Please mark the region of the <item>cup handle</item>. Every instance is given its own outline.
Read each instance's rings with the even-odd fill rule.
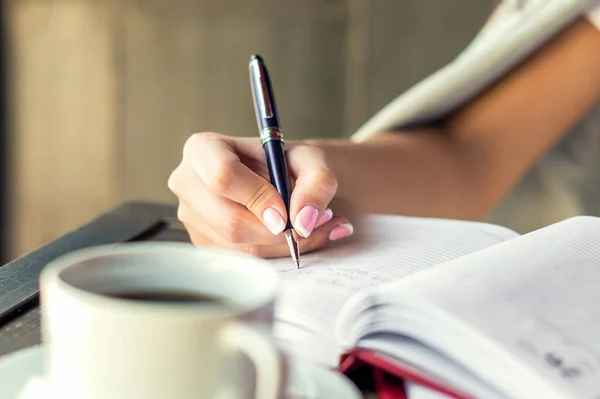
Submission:
[[[282,399],[285,387],[285,380],[287,368],[287,362],[284,355],[277,345],[274,339],[269,331],[262,327],[236,322],[231,322],[224,330],[221,337],[222,342],[226,350],[244,353],[254,364],[256,370],[255,399]]]

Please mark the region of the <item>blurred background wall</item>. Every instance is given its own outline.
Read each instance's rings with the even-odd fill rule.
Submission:
[[[10,125],[3,147],[9,179],[5,187],[8,194],[8,257],[15,257],[49,241],[124,201],[140,199],[176,203],[165,184],[171,171],[178,164],[185,139],[193,132],[211,130],[229,134],[250,136],[257,135],[249,88],[247,65],[251,53],[261,53],[268,63],[278,99],[285,137],[291,138],[348,136],[373,113],[410,86],[452,59],[471,39],[491,11],[491,1],[480,0],[44,0],[5,0],[3,24],[7,48],[1,61],[8,67],[6,94]]]

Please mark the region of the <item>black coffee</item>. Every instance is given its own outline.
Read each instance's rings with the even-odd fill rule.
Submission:
[[[115,293],[108,294],[112,297],[126,300],[152,302],[169,303],[194,303],[203,304],[223,304],[222,300],[216,297],[204,294],[194,292],[176,291],[129,291],[131,292]]]

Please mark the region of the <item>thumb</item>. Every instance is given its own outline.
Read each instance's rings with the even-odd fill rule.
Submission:
[[[311,234],[336,193],[337,189],[337,180],[335,174],[328,166],[322,150],[309,146],[300,146],[292,148],[288,156],[290,169],[297,176],[290,206],[290,216],[295,229],[306,239]]]

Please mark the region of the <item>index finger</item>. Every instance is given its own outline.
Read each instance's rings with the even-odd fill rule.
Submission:
[[[251,212],[274,234],[279,234],[285,227],[287,214],[283,200],[272,184],[244,164],[235,150],[235,143],[225,136],[214,134],[205,134],[201,135],[195,135],[191,142],[184,147],[184,158],[188,159],[195,171],[212,193],[229,199],[246,207]]]

